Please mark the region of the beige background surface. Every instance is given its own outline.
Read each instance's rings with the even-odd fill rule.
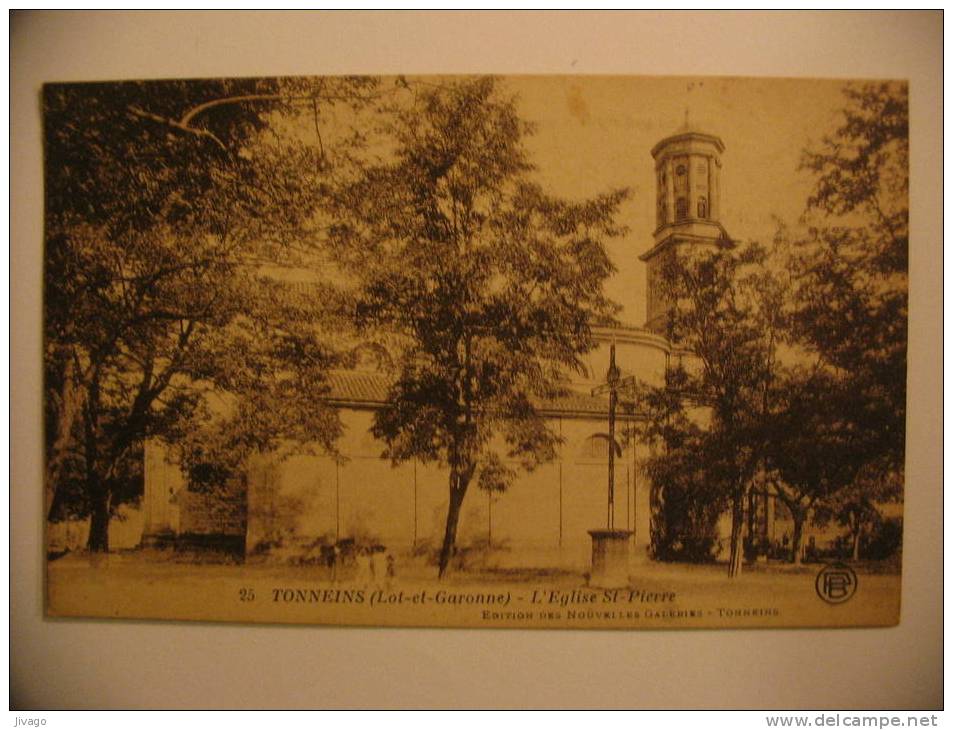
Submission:
[[[942,705],[941,420],[941,96],[941,13],[397,13],[201,13],[117,14],[22,12],[11,17],[11,327],[12,462],[11,499],[11,694],[17,708],[447,706],[934,708]],[[630,632],[345,629],[43,619],[42,613],[40,353],[42,198],[39,90],[42,81],[224,75],[330,74],[454,72],[709,75],[906,78],[911,82],[912,215],[908,461],[902,619],[896,629]]]

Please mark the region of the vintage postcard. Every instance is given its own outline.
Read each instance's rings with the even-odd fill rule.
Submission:
[[[252,78],[48,84],[44,87],[45,195],[44,295],[46,586],[47,615],[343,625],[610,629],[891,626],[900,620],[906,402],[908,206],[908,90],[905,81],[565,76]]]

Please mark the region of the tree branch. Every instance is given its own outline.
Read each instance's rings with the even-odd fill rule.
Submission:
[[[135,106],[129,106],[128,109],[133,115],[169,126],[180,131],[188,133],[193,135],[210,139],[223,151],[228,152],[228,149],[222,141],[214,134],[207,130],[191,127],[186,123],[149,112]]]

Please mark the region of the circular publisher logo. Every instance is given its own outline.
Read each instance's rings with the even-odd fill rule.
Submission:
[[[843,563],[833,563],[825,566],[817,575],[815,585],[818,596],[825,601],[832,604],[844,603],[854,595],[857,587],[857,577],[853,569]]]

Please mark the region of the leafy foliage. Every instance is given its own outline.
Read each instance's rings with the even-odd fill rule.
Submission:
[[[747,493],[766,453],[766,422],[774,406],[779,347],[782,341],[784,280],[771,268],[768,253],[758,245],[730,245],[674,252],[660,268],[660,290],[671,305],[667,318],[668,335],[686,354],[671,367],[662,388],[643,387],[637,398],[648,414],[645,423],[636,429],[636,435],[659,449],[646,466],[656,485],[656,553],[661,556],[681,553],[688,544],[695,559],[711,557],[704,550],[714,548],[714,524],[726,506],[732,508],[731,575],[740,571],[741,535]]]
[[[864,432],[868,459],[889,455],[889,468],[900,469],[903,464],[906,406],[906,384],[908,220],[908,98],[906,84],[886,83],[847,88],[843,124],[815,150],[805,153],[803,165],[817,175],[816,188],[808,203],[808,233],[795,239],[797,280],[795,325],[798,336],[847,382],[856,399],[852,412],[856,426]]]
[[[821,464],[837,474],[814,475],[812,480],[826,482],[819,507],[820,519],[833,512],[850,529],[856,556],[859,538],[866,524],[878,521],[876,504],[899,499],[902,492],[906,411],[906,372],[908,297],[908,93],[905,83],[879,83],[845,88],[847,104],[841,126],[816,149],[804,153],[803,166],[816,174],[817,182],[806,211],[807,234],[792,237],[792,268],[796,277],[792,322],[793,335],[818,357],[818,375],[825,383],[815,392],[820,393],[790,428],[813,426],[807,437],[815,447],[797,469],[803,473],[804,461]],[[798,479],[789,469],[786,479]]]
[[[803,527],[812,513],[817,522],[817,515],[855,483],[865,465],[852,451],[860,435],[851,418],[852,409],[856,408],[856,398],[849,385],[826,370],[819,363],[809,368],[789,366],[783,370],[778,381],[778,404],[766,425],[768,441],[764,466],[763,481],[788,509],[795,525],[791,548],[792,562],[800,562]]]
[[[612,220],[626,193],[620,189],[578,204],[547,196],[533,180],[521,139],[531,131],[493,78],[449,82],[419,91],[410,105],[396,106],[387,131],[396,142],[390,158],[368,167],[341,191],[333,211],[332,241],[339,256],[358,279],[353,306],[354,319],[370,340],[385,332],[395,378],[385,407],[376,414],[373,433],[387,444],[386,454],[397,463],[414,457],[450,468],[450,507],[441,562],[442,574],[453,548],[459,507],[474,474],[484,489],[503,490],[516,473],[503,462],[516,460],[525,470],[553,457],[557,439],[533,406],[536,398],[553,398],[563,391],[563,372],[583,368],[581,355],[593,347],[592,325],[609,321],[616,308],[603,294],[602,283],[613,269],[602,242],[623,232]]]
[[[336,415],[318,404],[305,413],[301,405],[324,392],[323,371],[337,358],[325,335],[334,324],[316,314],[324,297],[317,286],[304,294],[274,273],[298,269],[310,262],[305,244],[316,235],[314,211],[328,164],[326,149],[304,144],[282,143],[274,131],[296,119],[293,102],[307,92],[309,104],[325,103],[318,90],[360,101],[373,81],[341,78],[329,86],[309,81],[310,91],[279,80],[235,80],[132,82],[116,84],[48,85],[44,90],[47,165],[45,303],[47,398],[47,489],[52,518],[80,508],[93,514],[90,549],[106,550],[108,517],[128,496],[119,483],[145,438],[157,437],[179,442],[188,471],[228,452],[237,460],[248,450],[290,435],[329,444],[337,431]],[[289,424],[300,424],[299,433],[287,434]],[[82,482],[82,489],[60,488]],[[286,417],[293,407],[300,418]]]
[[[647,463],[650,474],[658,481],[656,553],[682,549],[691,535],[706,535],[714,516],[727,502],[732,508],[732,575],[740,565],[739,542],[743,527],[745,495],[756,482],[767,487],[785,503],[796,522],[792,556],[797,560],[801,528],[813,510],[821,521],[835,515],[852,529],[856,546],[861,524],[877,513],[876,504],[899,498],[904,446],[907,291],[907,87],[895,83],[848,88],[844,122],[818,149],[804,154],[803,166],[817,174],[817,183],[807,207],[805,236],[794,236],[783,227],[770,252],[754,245],[671,256],[661,270],[664,295],[673,303],[668,320],[669,336],[691,354],[669,374],[666,387],[641,393],[650,421],[641,429],[643,437],[663,449]]]

